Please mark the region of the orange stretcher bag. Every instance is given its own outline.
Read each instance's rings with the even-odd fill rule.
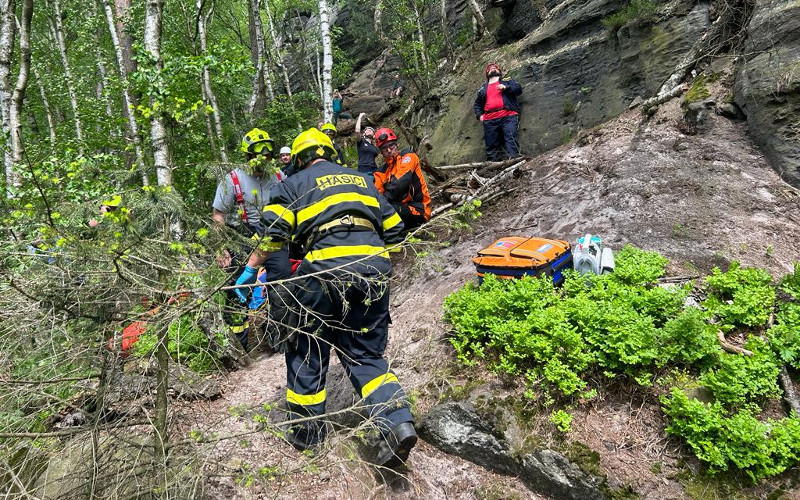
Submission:
[[[572,268],[572,256],[570,243],[566,241],[541,238],[515,237],[505,237],[496,241],[489,246],[479,251],[477,256],[472,259],[476,267],[479,284],[487,272],[502,278],[519,278],[523,276],[537,276],[546,275],[552,277],[554,284],[560,284],[563,280],[562,269]]]

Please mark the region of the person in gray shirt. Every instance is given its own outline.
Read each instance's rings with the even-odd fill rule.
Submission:
[[[269,168],[273,158],[274,143],[267,132],[255,128],[244,136],[241,146],[248,162],[246,166],[232,169],[218,184],[213,205],[213,221],[220,230],[224,226],[231,227],[244,236],[249,237],[257,233],[257,228],[261,221],[263,207],[269,203],[270,191],[281,179],[279,171],[275,169],[275,173]],[[250,290],[244,289],[226,290],[226,297],[228,304],[223,314],[223,319],[240,341],[244,349],[248,348],[247,342],[248,330],[246,319],[246,310],[242,310],[242,305],[247,303]],[[245,263],[252,249],[248,247],[233,248],[237,245],[231,245],[218,257],[217,262],[231,278],[226,285],[234,285],[237,277],[245,270]],[[291,274],[288,258],[288,252],[278,252],[265,263],[268,281],[286,278]]]

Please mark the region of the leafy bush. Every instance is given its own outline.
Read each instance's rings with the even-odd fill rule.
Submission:
[[[751,337],[745,346],[753,352],[753,356],[729,355],[720,356],[718,367],[706,371],[700,378],[700,383],[712,392],[714,396],[720,403],[728,405],[740,405],[747,402],[752,402],[758,399],[779,397],[781,392],[777,384],[777,379],[780,369],[778,362],[769,346],[758,337]]]
[[[670,394],[662,398],[664,413],[671,418],[666,429],[668,433],[682,437],[701,461],[707,462],[711,475],[733,467],[742,470],[755,482],[760,479],[778,474],[797,463],[800,458],[800,420],[795,416],[778,420],[768,419],[763,422],[758,419],[758,406],[748,405],[734,413],[727,412],[719,401],[707,403],[691,399],[679,388],[673,388]]]
[[[630,285],[643,285],[653,282],[664,274],[665,268],[668,262],[666,258],[655,252],[648,252],[630,245],[627,245],[615,255],[616,267],[614,271],[614,275],[616,279]]]
[[[582,276],[567,270],[562,288],[555,288],[548,277],[504,281],[488,274],[481,286],[469,284],[445,299],[445,319],[453,325],[452,343],[460,361],[470,366],[482,361],[498,373],[525,378],[527,397],[535,399],[544,391],[546,404],[553,404],[555,395],[571,396],[586,388],[589,375],[627,376],[640,385],[651,384],[653,370],[682,365],[692,379],[714,397],[710,404],[690,399],[677,387],[661,400],[670,422],[667,432],[683,437],[699,459],[707,463],[711,474],[730,469],[741,469],[754,480],[780,473],[800,461],[800,420],[797,416],[776,420],[760,418],[759,405],[782,394],[776,382],[783,361],[800,368],[800,305],[791,302],[779,304],[775,325],[768,331],[769,343],[756,335],[749,336],[744,346],[754,353],[751,357],[722,352],[716,335],[719,328],[747,333],[747,328],[763,326],[776,298],[769,274],[764,270],[743,268],[735,261],[725,273],[716,268],[706,281],[709,294],[702,307],[684,307],[692,286],[654,286],[654,282],[663,274],[668,261],[658,254],[627,246],[617,254],[615,274]],[[569,432],[571,416],[562,410],[551,410],[550,421],[563,432]],[[783,279],[781,285],[789,295],[798,288],[794,275]]]
[[[171,321],[168,327],[168,341],[167,350],[174,361],[198,373],[207,373],[217,367],[217,357],[206,334],[197,324],[194,315],[186,314]],[[140,338],[134,346],[134,355],[140,357],[147,357],[153,353],[158,342],[157,334],[151,327]],[[217,347],[224,345],[225,339],[223,335],[217,334],[215,341]]]
[[[793,273],[787,275],[782,278],[779,285],[782,291],[788,294],[796,300],[800,300],[800,261],[796,261],[794,264],[794,269]]]
[[[703,306],[717,315],[723,324],[728,327],[748,326],[752,327],[764,325],[768,318],[775,299],[775,292],[771,285],[772,278],[769,273],[761,269],[751,268],[742,268],[738,262],[734,261],[727,272],[723,273],[717,268],[712,269],[712,275],[707,278],[707,283],[712,294],[703,302]]]
[[[768,332],[768,337],[770,340],[770,344],[777,355],[781,360],[796,369],[800,369],[800,305],[793,303],[783,303],[776,316],[776,323]]]

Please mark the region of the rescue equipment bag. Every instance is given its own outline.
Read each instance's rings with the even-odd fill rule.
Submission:
[[[475,264],[479,283],[481,283],[486,273],[494,274],[501,278],[519,278],[523,276],[537,276],[546,275],[552,277],[554,284],[559,284],[563,282],[562,270],[572,266],[572,256],[570,243],[563,240],[557,240],[534,237],[533,238],[512,236],[499,239],[487,247],[479,251],[477,256],[472,259]]]

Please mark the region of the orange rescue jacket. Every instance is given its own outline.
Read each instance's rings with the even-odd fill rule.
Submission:
[[[418,156],[412,152],[399,154],[386,161],[386,169],[374,173],[374,181],[377,188],[387,199],[392,204],[399,204],[407,206],[416,215],[423,215],[426,222],[430,219],[431,211],[431,201],[427,185],[421,169]]]

